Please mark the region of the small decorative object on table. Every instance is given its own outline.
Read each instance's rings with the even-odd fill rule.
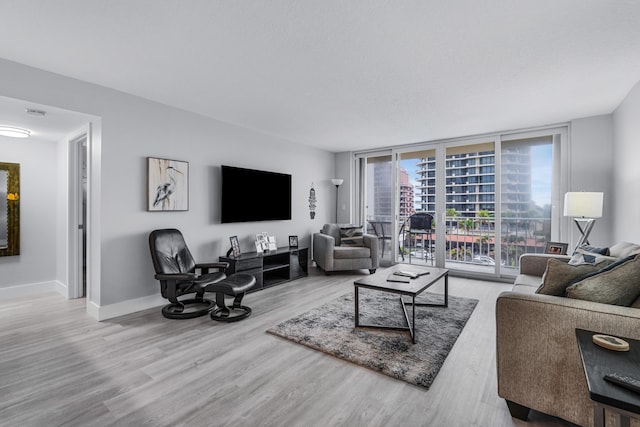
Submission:
[[[268,249],[269,251],[273,251],[277,250],[277,247],[276,240],[275,236],[268,236],[267,240],[268,244],[267,250]]]
[[[234,257],[236,257],[240,256],[240,250],[238,238],[237,236],[231,236],[230,238],[231,248],[230,253],[232,253]],[[228,252],[227,257],[229,254]]]
[[[298,236],[294,235],[290,235],[292,236],[289,236],[289,247],[292,248],[297,248],[298,246]]]
[[[545,254],[564,255],[568,254],[567,253],[568,244],[566,243],[552,242],[547,242],[545,248]]]
[[[430,271],[416,272],[404,270],[398,270],[393,274],[410,278],[416,278],[420,276],[430,274]]]
[[[256,235],[256,250],[258,253],[262,253],[263,251],[268,250],[268,234],[265,232],[257,234]]]
[[[401,275],[396,272],[397,273],[392,273],[388,275],[387,280],[387,282],[404,283],[408,284],[409,283],[410,283],[411,278],[403,275]]]
[[[608,335],[598,334],[594,334],[592,338],[593,342],[597,345],[610,350],[619,351],[629,351],[629,343],[617,337],[612,336]]]

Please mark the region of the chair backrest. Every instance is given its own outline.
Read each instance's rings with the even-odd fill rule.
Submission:
[[[340,229],[340,224],[328,223],[324,224],[321,233],[332,236],[334,238],[336,246],[340,246],[341,242]]]
[[[154,267],[156,274],[187,273],[195,272],[195,262],[190,252],[180,231],[176,229],[162,229],[152,231],[149,236],[149,245]]]
[[[415,213],[409,217],[409,227],[411,231],[417,230],[421,231],[423,230],[428,231],[432,231],[432,226],[433,216],[427,213]]]

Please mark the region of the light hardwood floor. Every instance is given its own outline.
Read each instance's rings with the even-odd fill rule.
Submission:
[[[67,300],[54,293],[0,302],[0,425],[15,426],[396,426],[567,426],[571,424],[535,412],[527,423],[511,418],[504,402],[496,393],[494,302],[499,293],[510,288],[508,284],[450,278],[450,295],[478,298],[480,302],[441,369],[430,390],[417,387],[265,333],[273,325],[353,290],[352,281],[366,272],[325,276],[313,267],[309,277],[248,295],[244,302],[253,308],[252,317],[234,324],[217,323],[206,317],[188,320],[167,320],[155,309],[98,323],[85,313],[85,300]],[[429,290],[442,292],[442,285]]]

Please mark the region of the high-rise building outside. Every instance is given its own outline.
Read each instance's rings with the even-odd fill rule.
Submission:
[[[476,217],[480,211],[487,211],[493,216],[496,210],[495,201],[495,153],[491,151],[446,155],[445,175],[446,209],[454,209],[461,217]],[[507,210],[518,216],[529,211],[531,202],[531,163],[530,148],[525,146],[513,149],[502,155],[502,205],[503,211]],[[417,174],[416,179],[419,183],[417,188],[418,192],[417,211],[435,214],[436,176],[436,162],[435,157],[421,159],[418,163],[420,169]]]
[[[414,203],[415,200],[414,187],[410,182],[409,175],[405,169],[401,168],[399,176],[400,197],[399,214],[400,218],[407,218],[415,212]]]

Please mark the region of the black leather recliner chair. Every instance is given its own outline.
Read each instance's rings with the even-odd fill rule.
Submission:
[[[228,263],[220,262],[204,263],[196,264],[188,248],[180,231],[176,229],[162,229],[152,231],[149,236],[149,244],[155,272],[155,278],[160,281],[162,296],[172,302],[162,308],[162,313],[166,318],[177,319],[195,318],[210,313],[212,319],[224,321],[236,321],[248,317],[251,313],[251,308],[240,305],[245,293],[255,285],[255,278],[247,274],[234,274],[229,277],[222,271],[209,272],[210,268],[221,270],[228,267]],[[216,302],[204,298],[204,292],[216,292]],[[233,305],[230,310],[225,303],[225,295],[234,297]],[[177,298],[189,294],[195,294],[194,298],[180,300]],[[232,311],[240,314],[232,316]]]

